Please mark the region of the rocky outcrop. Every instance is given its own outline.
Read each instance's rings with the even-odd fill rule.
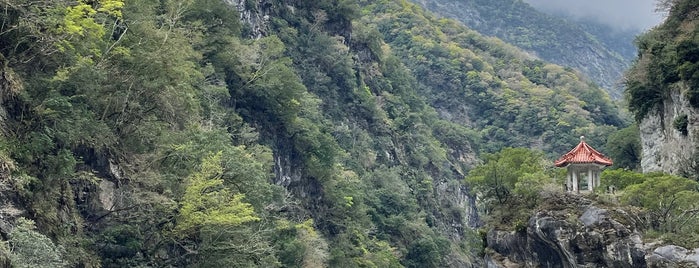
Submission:
[[[74,200],[84,218],[90,220],[98,220],[111,213],[122,209],[128,205],[132,189],[129,185],[130,181],[123,167],[127,165],[112,157],[107,153],[98,151],[88,147],[80,147],[74,151],[84,162],[78,166],[79,171],[76,178],[71,181],[72,192],[74,193]]]
[[[576,195],[556,193],[548,196],[547,200],[522,228],[516,231],[490,230],[486,237],[486,253],[483,260],[485,267],[492,268],[555,267],[565,268],[590,267],[699,267],[699,249],[688,249],[674,245],[666,245],[662,241],[644,242],[642,233],[647,227],[647,221],[642,212],[630,207],[602,207],[583,197]]]
[[[634,213],[629,213],[617,208],[602,208],[591,204],[589,200],[573,195],[560,195],[554,197],[550,204],[555,206],[539,211],[528,220],[525,230],[513,231],[504,231],[492,230],[488,232],[487,237],[486,263],[491,267],[646,267],[645,250],[639,230],[643,225],[643,221]]]
[[[250,38],[258,39],[267,35],[269,18],[269,9],[272,5],[265,0],[226,0],[227,3],[234,6],[238,11],[240,15],[240,21],[248,27],[249,32],[247,32]]]
[[[668,95],[657,109],[650,111],[646,117],[639,123],[642,148],[642,158],[641,165],[644,172],[660,171],[673,174],[685,175],[689,172],[694,171],[697,164],[694,156],[696,152],[697,132],[699,128],[699,120],[696,109],[692,108],[685,96],[683,87],[680,82],[674,86]],[[687,122],[684,134],[681,126],[675,122],[686,116]]]
[[[658,268],[663,267],[699,267],[699,249],[688,250],[682,247],[671,245],[658,247],[647,257],[648,267]]]

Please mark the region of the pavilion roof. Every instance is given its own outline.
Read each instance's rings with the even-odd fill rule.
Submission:
[[[554,162],[554,165],[558,167],[562,167],[566,166],[570,164],[578,164],[591,163],[598,164],[606,166],[611,166],[613,163],[613,161],[594,149],[584,141],[583,137],[581,137],[581,141],[577,146]]]

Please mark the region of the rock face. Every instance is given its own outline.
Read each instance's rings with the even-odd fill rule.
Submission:
[[[580,196],[568,194],[552,194],[538,211],[529,219],[528,223],[517,231],[490,230],[487,234],[485,255],[483,261],[484,267],[495,268],[549,267],[553,268],[602,267],[650,267],[654,268],[667,267],[699,267],[699,249],[687,249],[674,245],[664,245],[661,240],[650,243],[643,243],[641,231],[647,228],[643,213],[632,208],[603,208]]]
[[[690,250],[674,245],[666,245],[668,246],[657,247],[648,257],[648,267],[676,267],[682,265],[679,267],[699,267],[699,249]]]
[[[692,250],[688,250],[685,248],[671,245],[656,248],[648,257],[648,267],[695,267],[699,267],[699,248]]]
[[[491,267],[647,267],[645,249],[638,231],[643,222],[638,217],[619,209],[605,209],[589,204],[592,202],[576,196],[566,195],[553,202],[561,204],[574,204],[572,208],[553,207],[538,212],[530,218],[525,230],[515,231],[499,231],[495,230],[488,232],[487,237],[486,263]],[[581,215],[577,214],[582,211]]]
[[[234,6],[238,11],[240,15],[240,21],[249,27],[249,31],[248,34],[250,38],[257,39],[267,35],[267,26],[269,19],[269,8],[272,6],[265,0],[226,0],[227,3]]]
[[[662,105],[655,110],[652,110],[640,123],[640,135],[642,146],[642,158],[641,165],[644,172],[660,171],[673,174],[686,175],[694,170],[696,165],[694,157],[696,153],[697,131],[699,130],[697,113],[696,109],[691,107],[683,92],[683,86],[675,86],[667,97],[663,100]],[[675,119],[687,116],[687,127],[686,135],[681,132],[675,125]]]

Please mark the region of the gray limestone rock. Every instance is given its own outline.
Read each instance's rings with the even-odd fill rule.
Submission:
[[[686,90],[685,86],[680,83],[673,86],[669,95],[662,103],[658,109],[650,111],[646,117],[639,123],[642,148],[642,155],[641,166],[644,172],[649,172],[660,171],[668,173],[682,175],[692,170],[697,164],[695,159],[696,149],[697,133],[699,133],[699,119],[696,109],[692,108],[684,93]],[[688,120],[687,135],[684,135],[673,126],[674,119],[686,115]]]
[[[647,262],[649,263],[649,267],[699,267],[699,249],[690,250],[674,245],[667,245],[656,248],[647,258]]]
[[[511,232],[492,230],[487,234],[487,245],[491,256],[501,255],[501,258],[489,257],[484,260],[491,267],[512,267],[512,264],[507,265],[497,260],[508,260],[524,267],[646,267],[646,253],[638,230],[641,223],[639,218],[633,213],[624,213],[615,208],[605,209],[590,204],[589,200],[569,194],[561,194],[553,197],[550,201],[552,207],[538,211],[530,218],[525,231]]]

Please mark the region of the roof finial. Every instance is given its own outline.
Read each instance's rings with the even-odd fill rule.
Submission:
[[[584,141],[585,137],[586,136],[580,136],[580,140],[583,141]]]

